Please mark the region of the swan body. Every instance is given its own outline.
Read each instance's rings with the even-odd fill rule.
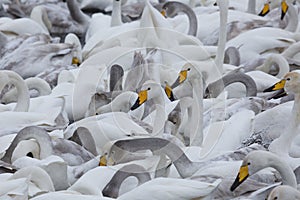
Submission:
[[[49,34],[49,32],[43,20],[43,19],[50,20],[46,17],[43,18],[43,14],[45,16],[46,14],[42,7],[36,7],[32,10],[31,17],[33,19],[28,18],[24,18],[16,19],[10,22],[5,23],[0,25],[0,30],[3,32],[12,33],[18,35],[30,34],[32,35],[41,33],[48,34]]]
[[[137,194],[141,193],[147,194],[152,197],[156,199],[164,199],[168,198],[175,199],[181,199],[204,198],[210,194],[217,186],[220,182],[220,180],[216,180],[215,182],[211,183],[205,183],[203,182],[184,179],[164,178],[156,178],[147,182],[127,193],[122,195],[117,199],[141,199],[141,197]],[[174,185],[171,188],[170,185]]]
[[[268,27],[259,28],[247,31],[232,39],[228,41],[226,45],[229,46],[239,47],[241,58],[241,62],[242,64],[247,61],[252,60],[258,57],[263,53],[273,50],[278,47],[282,48],[286,48],[290,45],[298,41],[299,38],[298,35],[285,30]],[[263,36],[267,33],[269,34],[267,39]],[[252,45],[255,43],[259,43],[262,45]],[[250,37],[252,42],[248,42]]]

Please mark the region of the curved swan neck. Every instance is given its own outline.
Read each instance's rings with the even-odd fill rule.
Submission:
[[[27,85],[29,90],[31,90],[33,89],[38,91],[40,97],[41,96],[47,95],[51,93],[51,88],[49,84],[44,80],[40,78],[34,77],[30,77],[32,78],[27,78],[25,81]]]
[[[248,0],[248,5],[247,12],[252,14],[256,14],[256,0]]]
[[[14,139],[13,141],[7,150],[2,160],[8,163],[11,163],[11,158],[14,150],[17,146],[20,141],[25,140],[31,139],[35,139],[39,145],[40,151],[40,159],[46,158],[47,157],[51,155],[53,151],[51,139],[47,132],[41,128],[32,126],[31,127],[27,127],[21,130]]]
[[[67,5],[70,12],[71,17],[76,21],[81,24],[87,24],[89,20],[87,16],[83,13],[79,7],[78,2],[77,4],[76,0],[67,0]]]
[[[219,73],[223,73],[223,63],[225,51],[225,47],[227,38],[227,30],[226,25],[227,27],[228,9],[228,4],[229,4],[228,0],[217,0],[218,6],[219,4],[220,14],[220,19],[219,38],[218,43],[217,54],[215,60],[216,65],[218,70],[219,70]]]
[[[123,80],[124,72],[123,68],[119,65],[117,64],[115,64],[111,67],[110,72],[110,80],[109,85],[111,93],[113,91],[123,90],[122,89],[122,84]]]
[[[121,0],[113,0],[113,5],[111,17],[111,26],[117,26],[122,25],[121,12]]]
[[[132,176],[137,178],[138,180],[138,185],[140,185],[150,180],[151,180],[150,174],[142,167],[138,165],[132,164],[131,164],[123,167],[116,172],[109,182],[104,188],[101,193],[105,196],[113,198],[117,198],[119,195],[119,190],[121,185],[125,179]]]
[[[175,9],[174,11],[177,15],[178,12],[182,12],[184,13],[188,16],[189,22],[189,27],[188,34],[191,35],[195,36],[197,35],[198,25],[196,14],[194,12],[189,6],[183,3],[179,2],[169,1],[162,7],[165,8],[169,6],[173,6],[171,7]],[[174,16],[170,16],[170,17],[174,17],[175,15]]]
[[[18,94],[16,108],[15,106],[14,111],[25,112],[29,111],[30,99],[28,88],[25,82],[21,76],[14,72],[5,70],[0,72],[6,73],[10,80],[10,83],[14,85],[16,87]]]
[[[41,6],[35,6],[32,10],[30,16],[30,18],[37,22],[45,31],[49,33],[50,28],[51,30],[52,24],[48,17],[46,10]]]
[[[298,52],[299,54],[300,48],[300,42],[296,42],[298,43],[295,43],[291,45],[286,49],[283,51],[281,55],[284,57],[290,58],[294,57]]]
[[[230,73],[222,77],[221,79],[214,82],[208,85],[206,92],[210,94],[210,98],[211,97],[215,98],[216,97],[223,91],[224,87],[236,82],[239,82],[245,85],[246,89],[246,96],[256,96],[257,94],[257,87],[255,82],[249,75],[239,72],[233,72],[235,73]]]
[[[225,51],[224,59],[224,63],[227,63],[231,65],[238,66],[240,65],[240,54],[237,48],[235,47],[228,47]]]
[[[280,173],[282,179],[282,183],[285,185],[289,185],[295,188],[297,188],[297,183],[296,178],[294,173],[290,167],[287,163],[283,161],[276,156],[273,156],[273,158],[268,160],[269,165],[275,169]]]
[[[287,61],[282,55],[278,54],[272,54],[268,56],[263,65],[258,68],[262,69],[264,71],[269,72],[271,67],[274,63],[278,64],[279,68],[279,71],[277,75],[276,76],[277,78],[281,78],[287,73],[291,70],[290,69],[289,65]]]
[[[166,140],[159,138],[137,138],[139,139],[129,140],[122,140],[118,141],[113,145],[117,148],[118,148],[131,152],[135,152],[141,150],[150,150],[157,155],[162,154],[164,154],[168,156],[172,161],[181,177],[185,178],[190,176],[196,172],[202,165],[201,163],[195,162],[190,161],[189,159],[181,149],[176,145]]]

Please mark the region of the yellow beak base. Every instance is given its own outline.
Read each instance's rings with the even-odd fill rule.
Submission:
[[[269,13],[270,9],[270,7],[269,3],[265,3],[267,4],[264,4],[264,6],[260,13],[259,12],[259,16],[264,16]]]
[[[241,183],[247,179],[249,175],[248,170],[248,165],[244,166],[241,166],[238,174],[235,180],[230,189],[232,191],[234,191]]]
[[[270,92],[279,90],[284,88],[286,80],[282,79],[284,80],[282,80],[278,82],[272,86],[264,90],[263,92]]]
[[[107,160],[105,155],[104,155],[100,157],[99,166],[107,166]]]
[[[166,85],[165,88],[165,93],[166,93],[168,98],[172,101],[176,100],[175,99],[173,94],[172,89],[169,85]]]
[[[288,5],[285,0],[281,2],[281,20],[283,20],[283,19],[286,14],[288,10]]]
[[[148,97],[147,92],[149,91],[145,90],[143,90],[139,92],[138,97],[138,98],[135,103],[131,108],[131,110],[134,110],[144,103],[147,99],[147,95]]]
[[[162,15],[166,18],[167,18],[166,11],[164,8],[161,12]]]
[[[80,61],[77,57],[73,57],[72,60],[72,65],[76,65],[79,66],[80,65]]]

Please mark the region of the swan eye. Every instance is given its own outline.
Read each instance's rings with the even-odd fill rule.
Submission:
[[[190,71],[190,68],[188,68],[187,71]]]
[[[290,81],[290,78],[285,79],[288,81]]]
[[[252,163],[248,162],[247,165],[250,165]]]
[[[152,89],[150,88],[150,87],[146,89],[148,90]]]
[[[275,198],[274,196],[274,200],[277,200],[278,199],[277,195]]]
[[[99,115],[100,114],[96,112],[95,115]]]

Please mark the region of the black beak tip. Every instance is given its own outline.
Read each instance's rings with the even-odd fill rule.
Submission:
[[[269,11],[267,11],[267,12],[263,14],[263,11],[262,11],[257,15],[263,17],[269,13]]]
[[[139,99],[137,99],[135,103],[130,109],[132,111],[136,109],[140,106],[139,101]]]
[[[286,14],[287,13],[282,12],[281,14],[281,18],[279,19],[283,20]]]
[[[230,188],[231,193],[232,192],[242,183],[249,177],[247,175],[241,182],[239,179],[239,174],[238,174],[234,182]]]
[[[272,92],[274,87],[275,86],[272,86],[268,88],[263,91],[264,92]]]

